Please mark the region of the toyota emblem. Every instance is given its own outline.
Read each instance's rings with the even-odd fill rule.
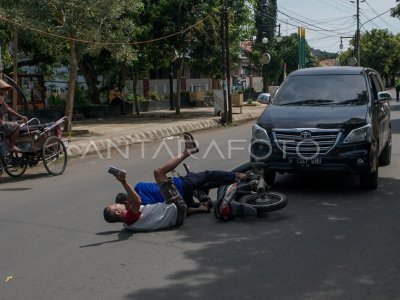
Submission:
[[[311,139],[312,135],[311,132],[307,131],[304,131],[300,133],[300,137],[305,140]]]

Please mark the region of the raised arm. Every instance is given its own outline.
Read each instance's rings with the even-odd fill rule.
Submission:
[[[121,182],[124,188],[128,195],[126,206],[128,205],[130,210],[134,213],[138,213],[140,209],[141,201],[140,197],[128,183],[126,179],[126,173],[122,172],[120,172],[115,176],[117,180]]]

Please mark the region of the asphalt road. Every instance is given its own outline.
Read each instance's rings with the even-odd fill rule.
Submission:
[[[399,216],[400,206],[400,106],[394,103],[392,111],[393,141],[392,165],[380,169],[380,185],[375,191],[364,191],[358,187],[358,179],[351,176],[317,175],[313,176],[279,175],[274,189],[288,195],[289,205],[282,210],[270,213],[262,218],[242,219],[221,223],[211,214],[190,216],[182,228],[148,233],[134,233],[121,230],[120,224],[106,224],[102,218],[102,210],[122,188],[107,172],[109,164],[125,168],[132,183],[139,180],[151,180],[153,169],[179,150],[178,139],[167,140],[163,143],[150,143],[107,153],[70,161],[64,175],[56,177],[47,176],[43,168],[32,169],[18,181],[4,176],[0,180],[0,299],[268,299],[272,300],[289,299],[400,299],[400,220]],[[229,169],[247,161],[249,155],[246,149],[250,133],[251,123],[229,128],[203,131],[196,134],[202,150],[198,156],[187,161],[193,170],[216,169]]]

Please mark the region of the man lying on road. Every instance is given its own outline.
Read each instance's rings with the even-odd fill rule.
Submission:
[[[122,222],[127,229],[139,231],[151,231],[166,228],[177,227],[183,224],[185,217],[189,214],[209,211],[210,206],[202,205],[198,207],[194,207],[193,202],[193,191],[208,182],[212,182],[214,187],[230,184],[237,180],[243,180],[247,174],[222,171],[207,171],[195,173],[190,171],[186,176],[180,177],[168,178],[166,174],[174,170],[185,159],[191,155],[199,151],[198,147],[191,134],[184,132],[185,144],[185,148],[183,152],[165,163],[165,164],[154,170],[154,176],[156,183],[151,183],[139,182],[134,189],[127,182],[125,172],[120,172],[116,175],[116,179],[121,182],[127,194],[119,194],[117,203],[111,204],[106,207],[103,212],[105,221],[111,223]],[[145,200],[143,204],[142,199]]]

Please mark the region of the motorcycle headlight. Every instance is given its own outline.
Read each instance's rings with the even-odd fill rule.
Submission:
[[[373,125],[369,124],[368,125],[352,130],[349,134],[345,139],[343,143],[354,143],[367,141],[371,141],[373,136],[372,131],[372,126]]]
[[[260,126],[256,124],[252,126],[252,139],[255,140],[260,140],[270,142],[270,140],[267,133],[265,129]]]

